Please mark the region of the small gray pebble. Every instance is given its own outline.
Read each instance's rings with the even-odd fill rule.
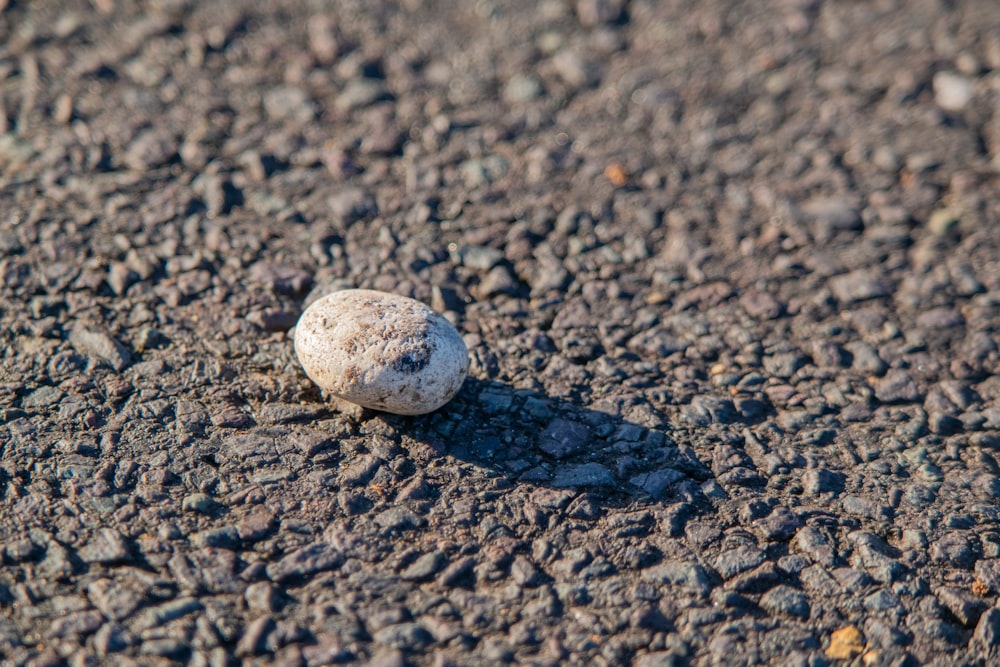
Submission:
[[[210,513],[216,505],[215,501],[209,496],[203,493],[194,493],[185,497],[182,502],[182,509],[185,511],[193,511],[203,513]]]

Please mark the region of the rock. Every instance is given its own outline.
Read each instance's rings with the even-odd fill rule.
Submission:
[[[532,101],[542,95],[544,91],[542,84],[536,77],[530,74],[516,74],[508,80],[503,90],[503,100],[509,104],[520,104]]]
[[[328,295],[313,304],[302,314],[296,327],[294,341],[296,353],[307,375],[328,393],[361,406],[398,414],[415,415],[434,411],[452,399],[462,386],[468,370],[468,351],[459,333],[443,316],[418,301],[401,296],[370,290],[345,290]]]
[[[975,626],[978,622],[980,617],[987,607],[986,603],[972,593],[956,586],[942,586],[935,591],[938,601],[947,609],[965,626],[970,628]]]
[[[801,207],[800,216],[806,222],[812,225],[816,238],[827,241],[840,231],[855,231],[862,228],[862,221],[856,208],[849,202],[837,197],[817,197],[804,202]]]
[[[292,86],[281,86],[265,93],[263,97],[263,104],[265,112],[271,120],[292,120],[303,123],[313,120],[315,112],[307,94],[300,88]]]
[[[1000,559],[984,559],[975,562],[975,574],[978,580],[989,590],[995,593],[1000,590]]]
[[[865,642],[863,637],[859,630],[854,626],[846,626],[832,633],[830,639],[830,643],[825,653],[828,658],[835,660],[850,660],[864,652],[865,646]]]
[[[995,607],[986,611],[980,618],[973,635],[972,643],[984,649],[989,649],[1000,646],[1000,609]]]
[[[729,579],[740,573],[760,565],[766,558],[764,552],[755,547],[744,545],[720,554],[715,563],[715,569],[725,579]]]
[[[769,293],[753,290],[749,290],[740,297],[740,303],[746,311],[752,317],[765,321],[776,319],[784,313],[785,306]]]
[[[109,365],[116,371],[120,372],[129,366],[133,360],[132,356],[128,349],[107,332],[100,329],[90,329],[76,326],[71,332],[69,338],[70,342],[77,351]]]
[[[402,579],[409,581],[424,581],[429,579],[441,569],[447,561],[447,557],[443,553],[437,552],[430,552],[420,557],[406,568],[400,575]]]
[[[559,468],[552,483],[555,488],[593,487],[601,486],[608,487],[614,487],[616,482],[611,472],[604,466],[595,462],[576,465],[571,465]]]
[[[139,134],[131,143],[123,156],[122,160],[127,167],[135,171],[145,171],[159,167],[173,160],[177,154],[177,139],[168,131],[148,130]]]
[[[579,452],[586,448],[592,437],[588,428],[582,424],[557,417],[541,434],[539,448],[548,455],[558,459],[566,458]]]
[[[810,607],[807,597],[801,592],[787,585],[780,585],[764,594],[760,601],[760,607],[775,614],[780,613],[799,618],[808,618],[810,614]]]
[[[217,507],[217,503],[209,496],[203,493],[195,493],[185,496],[182,502],[182,510],[207,514]]]
[[[318,572],[329,570],[339,565],[343,560],[342,553],[332,545],[318,542],[301,548],[286,555],[280,560],[266,567],[267,576],[273,581],[282,582],[303,578]]]
[[[612,24],[620,20],[624,12],[625,0],[579,0],[576,4],[576,10],[579,22],[583,27],[593,28]]]
[[[335,109],[343,113],[366,107],[378,101],[387,99],[389,95],[383,84],[379,80],[365,79],[357,79],[348,82],[334,102]]]
[[[875,383],[875,395],[882,403],[893,403],[914,402],[919,400],[921,396],[920,389],[911,375],[905,371],[896,369],[892,371],[887,375]]]
[[[85,563],[96,563],[109,564],[126,562],[131,559],[128,547],[120,533],[112,528],[105,527],[100,529],[92,540],[79,550],[78,555]]]
[[[848,273],[835,276],[830,279],[830,287],[837,300],[842,303],[853,303],[886,296],[889,294],[889,289],[879,277],[863,269],[861,269]]]
[[[258,262],[251,267],[249,275],[253,281],[269,287],[276,292],[293,296],[304,293],[312,285],[312,276],[306,271],[293,267],[265,262]]]
[[[933,78],[933,85],[935,100],[939,107],[947,111],[961,111],[968,105],[974,94],[974,84],[972,80],[954,72],[942,71],[935,74]]]

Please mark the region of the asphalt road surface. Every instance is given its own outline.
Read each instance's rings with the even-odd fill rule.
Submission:
[[[1000,7],[994,0],[713,0],[249,1],[0,0],[0,658],[4,665],[604,665],[983,666],[1000,661]],[[470,377],[454,401],[431,415],[410,418],[336,406],[307,379],[292,352],[292,327],[308,302],[345,286],[377,289],[421,299],[455,322],[470,350]]]

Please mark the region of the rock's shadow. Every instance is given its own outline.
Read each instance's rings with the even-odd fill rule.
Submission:
[[[469,378],[453,402],[436,413],[422,417],[377,416],[389,425],[436,450],[516,483],[580,491],[598,505],[622,505],[637,502],[679,502],[707,504],[701,485],[713,475],[689,447],[677,444],[664,429],[652,429],[603,411],[581,407],[568,400],[545,395],[538,391],[519,389],[500,382]]]

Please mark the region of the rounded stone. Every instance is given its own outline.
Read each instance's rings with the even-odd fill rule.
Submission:
[[[295,352],[307,375],[327,393],[363,407],[404,415],[424,414],[436,410],[452,399],[461,388],[468,370],[468,350],[458,331],[440,314],[421,302],[406,297],[373,290],[349,289],[329,294],[310,305],[298,320],[294,336]]]

